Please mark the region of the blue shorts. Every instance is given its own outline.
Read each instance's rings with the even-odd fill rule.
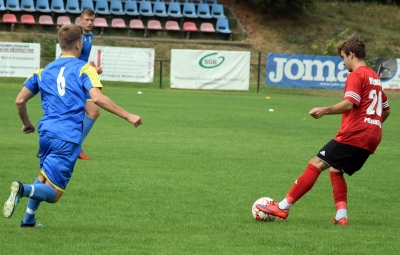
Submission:
[[[50,137],[44,135],[39,137],[40,151],[40,166],[41,172],[45,177],[49,181],[53,184],[55,188],[61,191],[65,190],[72,175],[75,164],[78,158],[79,154],[81,150],[81,146],[77,144]]]

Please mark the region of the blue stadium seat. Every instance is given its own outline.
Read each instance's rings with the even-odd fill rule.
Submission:
[[[19,0],[5,0],[7,1],[6,4],[6,9],[10,11],[21,11],[20,4],[19,5]]]
[[[73,14],[77,14],[81,13],[80,7],[79,4],[79,0],[67,0],[66,7],[66,11],[69,13]]]
[[[196,13],[196,11],[195,4],[191,3],[185,3],[183,7],[183,11],[182,13],[184,17],[191,18],[196,18],[198,17]]]
[[[226,15],[225,17],[224,12],[223,5],[219,4],[213,4],[212,7],[211,11],[211,15],[215,18],[226,18]]]
[[[96,2],[95,9],[95,13],[103,15],[107,15],[110,14],[108,3],[108,1],[106,0],[97,0]]]
[[[51,11],[50,7],[49,0],[37,0],[36,5],[36,10],[40,12],[46,13],[50,13]]]
[[[124,9],[125,13],[126,14],[130,16],[139,16],[140,14],[138,10],[137,2],[135,1],[127,1],[126,0],[125,5]]]
[[[22,0],[21,3],[21,10],[27,12],[36,12],[36,9],[34,5],[34,1],[32,0]]]
[[[153,12],[155,16],[162,17],[167,17],[168,15],[166,9],[166,4],[163,2],[156,2],[155,1],[154,6]]]
[[[111,14],[116,15],[125,15],[124,8],[123,10],[122,2],[118,0],[116,1],[111,1],[110,6],[110,10]]]
[[[182,13],[181,12],[181,7],[180,3],[174,2],[170,2],[169,4],[168,11],[168,15],[175,18],[179,18],[183,17]]]
[[[51,10],[56,13],[66,13],[66,11],[64,7],[64,1],[62,0],[52,0],[51,5]]]
[[[219,18],[218,20],[217,18],[216,29],[215,27],[216,31],[217,31],[221,33],[227,34],[231,34],[232,32],[229,28],[229,24],[228,19],[224,18]]]
[[[82,0],[81,5],[81,11],[82,11],[87,8],[90,9],[94,10],[94,5],[93,0]]]
[[[197,11],[197,15],[201,18],[207,19],[211,19],[212,17],[210,13],[210,6],[207,4],[199,4],[198,7]]]
[[[4,2],[4,0],[0,0],[0,11],[5,11],[6,9]]]
[[[217,0],[203,0],[204,3],[212,5],[210,4],[217,4]]]
[[[142,1],[141,3],[140,1],[139,12],[140,14],[144,16],[154,16],[152,9],[152,5],[151,2],[146,1]]]

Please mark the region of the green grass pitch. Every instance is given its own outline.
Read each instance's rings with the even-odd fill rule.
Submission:
[[[37,213],[38,222],[45,224],[45,229],[20,229],[19,224],[25,214],[27,199],[23,198],[11,219],[0,218],[0,232],[1,254],[245,254],[396,254],[400,249],[398,240],[400,233],[398,184],[400,177],[398,168],[399,156],[399,98],[388,99],[393,112],[384,125],[383,141],[375,154],[371,156],[361,171],[350,178],[346,177],[349,189],[348,202],[349,228],[331,225],[329,219],[335,215],[331,186],[328,172],[323,172],[313,189],[294,205],[287,220],[268,223],[254,221],[251,214],[251,206],[257,198],[267,196],[281,200],[297,177],[303,172],[308,162],[326,142],[334,136],[340,125],[340,116],[325,116],[318,121],[307,115],[311,108],[335,103],[341,100],[341,92],[316,91],[312,96],[307,90],[263,88],[263,93],[180,90],[149,88],[143,85],[106,84],[103,92],[124,108],[143,117],[143,125],[136,129],[125,121],[103,110],[82,148],[93,160],[77,162],[72,179],[64,195],[57,204],[42,203]],[[35,156],[38,148],[38,134],[23,135],[14,102],[24,80],[1,78],[0,83],[0,159],[0,198],[7,199],[11,182],[17,180],[27,183],[34,182],[39,170],[38,160]],[[40,96],[28,102],[28,111],[32,121],[36,124],[41,115]]]

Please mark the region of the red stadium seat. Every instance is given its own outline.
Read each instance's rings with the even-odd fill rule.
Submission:
[[[54,25],[54,23],[51,16],[47,15],[41,15],[39,18],[39,24],[44,25]]]
[[[200,31],[205,32],[215,32],[215,31],[214,27],[212,23],[205,22],[203,23],[202,23],[200,27]]]
[[[77,18],[76,16],[75,23],[76,25],[80,26],[81,24],[81,18],[79,15]]]
[[[166,29],[168,30],[179,31],[180,29],[179,24],[175,21],[167,21],[166,24]]]
[[[162,27],[160,21],[156,20],[149,20],[148,23],[148,29],[153,30],[162,30]]]
[[[112,21],[111,26],[115,28],[126,28],[126,25],[123,19],[121,18],[113,18]]]
[[[67,16],[59,16],[57,19],[57,23],[58,25],[71,24],[71,21],[69,17]]]
[[[36,23],[34,18],[33,15],[29,14],[23,14],[21,17],[21,23],[24,24],[34,24]]]
[[[193,22],[184,22],[183,26],[183,30],[185,31],[194,32],[198,31],[198,30],[195,23]]]
[[[3,22],[6,23],[17,23],[17,19],[15,14],[4,14],[3,17]]]
[[[94,22],[94,26],[97,27],[108,27],[108,25],[106,19],[101,17],[96,17]]]
[[[145,29],[144,25],[143,24],[142,20],[136,19],[132,19],[130,22],[129,27],[133,29]]]

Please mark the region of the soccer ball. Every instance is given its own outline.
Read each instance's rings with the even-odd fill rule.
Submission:
[[[252,207],[252,214],[254,218],[258,221],[263,221],[267,222],[270,221],[274,221],[276,217],[272,215],[267,214],[259,210],[256,206],[258,204],[262,204],[266,206],[267,206],[273,202],[274,200],[268,197],[263,197],[258,199],[254,202],[254,203]]]

